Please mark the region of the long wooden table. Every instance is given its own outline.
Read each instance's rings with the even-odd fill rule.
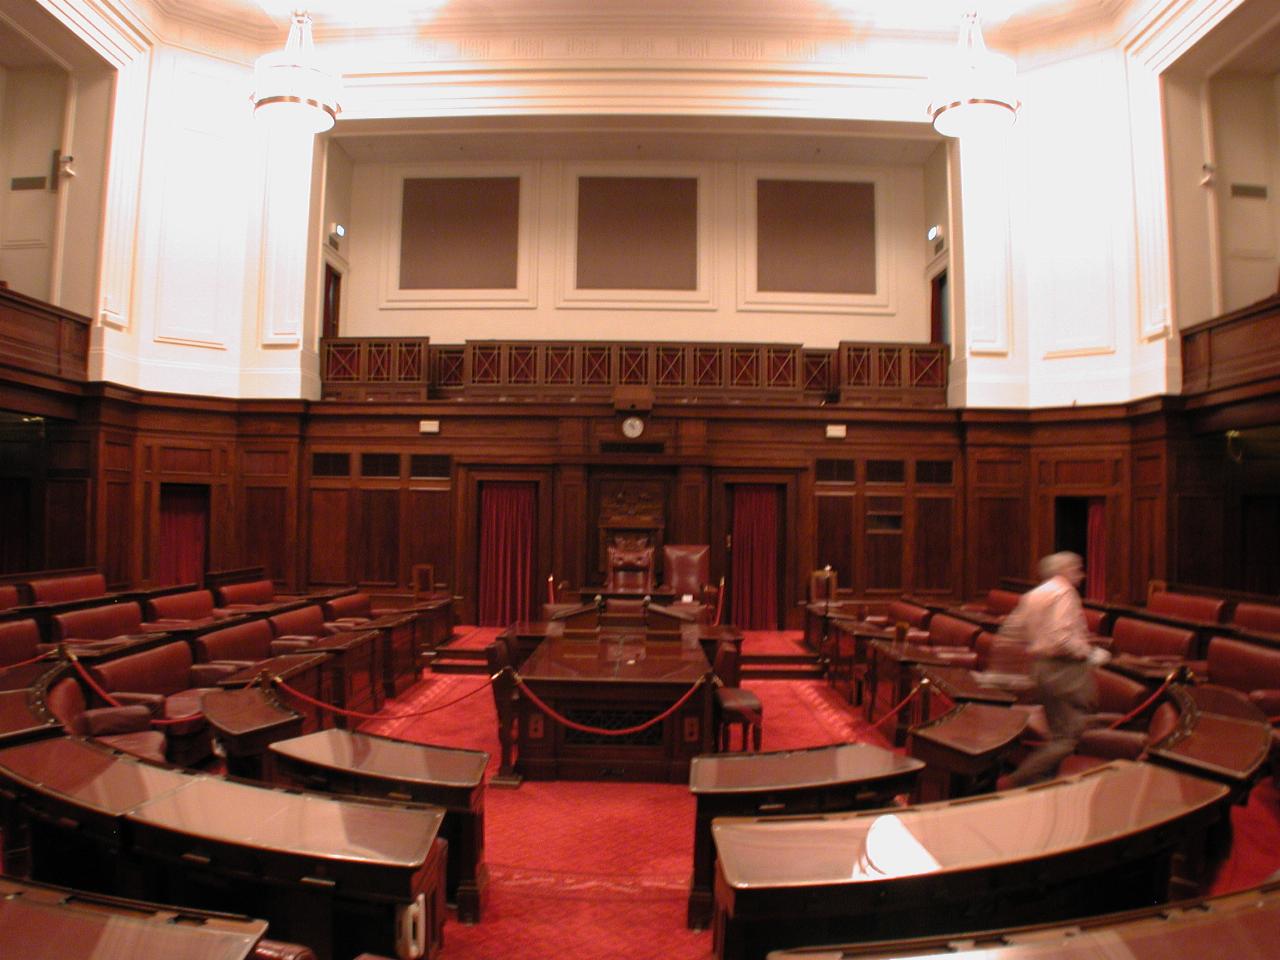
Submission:
[[[436,841],[444,812],[433,807],[348,800],[278,789],[152,765],[85,740],[62,738],[0,749],[0,791],[26,816],[37,879],[160,901],[265,917],[277,936],[309,945],[321,960],[349,957],[364,952],[413,957],[434,957],[441,948],[444,910],[444,843]]]
[[[484,774],[489,755],[481,751],[439,747],[332,729],[270,744],[272,778],[282,783],[326,792],[435,805],[446,810],[440,834],[448,841],[447,900],[456,904],[459,921],[471,923],[480,921],[487,878],[484,856]]]
[[[714,754],[695,757],[690,766],[690,790],[696,799],[692,880],[687,910],[687,926],[694,929],[707,928],[712,918],[715,851],[711,835],[712,819],[725,816],[774,815],[865,809],[889,804],[894,796],[910,791],[924,763],[869,744],[837,744],[800,750],[758,753]]]
[[[949,802],[881,811],[790,818],[721,818],[711,828],[718,856],[715,895],[715,955],[722,960],[758,959],[774,948],[945,933],[1050,921],[1147,905],[1167,899],[1173,852],[1224,815],[1228,792],[1224,786],[1148,764],[1117,761],[1092,771],[1039,786]]]
[[[959,945],[954,937],[919,937],[889,942],[833,945],[772,951],[769,960],[899,960],[904,957],[946,956],[952,960],[1098,960],[1103,957],[1130,960],[1196,960],[1221,955],[1258,960],[1274,957],[1280,921],[1280,880],[1259,887],[1218,897],[1082,919],[1070,923],[988,931],[966,935]]]
[[[662,714],[709,674],[710,666],[696,638],[652,643],[634,639],[572,640],[552,635],[542,641],[518,671],[529,690],[556,712],[577,724],[602,729],[628,729]],[[620,736],[574,730],[549,718],[525,694],[519,698],[519,747],[516,768],[526,779],[609,779],[687,782],[692,757],[713,749],[712,710],[712,685],[705,681],[675,714],[643,731]]]

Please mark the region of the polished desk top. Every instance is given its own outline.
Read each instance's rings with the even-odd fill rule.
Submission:
[[[269,748],[272,753],[319,767],[343,771],[352,771],[401,781],[470,787],[482,784],[488,757],[486,752],[431,746],[335,729],[331,729],[273,743]]]
[[[220,735],[235,737],[301,721],[301,715],[284,705],[261,687],[241,686],[207,691],[202,697],[201,703],[206,719]]]
[[[1010,705],[1018,700],[1017,694],[1005,687],[1003,678],[1011,675],[994,675],[989,678],[981,672],[955,666],[925,665],[920,674],[926,678],[944,695],[955,701],[962,702],[971,701]],[[1025,690],[1033,686],[1029,678],[1023,678],[1026,682]]]
[[[837,960],[944,957],[954,960],[1153,960],[1201,960],[1206,957],[1229,956],[1236,960],[1268,960],[1276,956],[1277,932],[1280,928],[1280,882],[1211,899],[1088,918],[1065,924],[1018,928],[986,934],[924,938],[901,941],[821,947],[804,947],[770,952],[768,960]]]
[[[956,647],[938,646],[878,639],[872,639],[869,644],[875,655],[887,658],[902,664],[929,664],[946,665],[950,662],[947,655],[948,650],[955,654],[969,653],[968,648]]]
[[[647,643],[642,639],[573,640],[550,635],[536,648],[519,671],[525,680],[643,683],[663,682],[692,684],[708,672],[710,666],[699,644],[687,639]]]
[[[324,652],[282,654],[254,664],[219,680],[218,686],[224,688],[235,688],[248,686],[264,675],[286,679],[310,669],[318,667],[328,658],[328,654]]]
[[[1026,728],[1029,718],[1028,712],[979,703],[963,703],[955,709],[934,720],[913,728],[910,732],[912,737],[969,756],[982,756],[1006,747],[1018,738]]]
[[[836,744],[808,749],[772,752],[704,755],[693,758],[690,769],[690,789],[693,794],[736,793],[804,788],[845,783],[855,783],[902,776],[922,770],[924,763],[870,744]]]
[[[27,785],[43,793],[61,796],[79,807],[109,816],[120,816],[155,798],[182,788],[199,774],[144,763],[79,738],[64,737],[0,750],[0,774],[7,778]]]
[[[266,933],[267,924],[259,920],[217,918],[203,923],[197,912],[158,908],[146,914],[127,901],[117,906],[93,897],[66,896],[60,901],[50,896],[48,890],[35,888],[30,892],[11,881],[0,882],[0,940],[5,956],[27,960],[109,960],[126,957],[132,960],[239,960],[251,956],[259,939]]]
[[[1248,781],[1257,773],[1267,758],[1272,746],[1272,731],[1267,718],[1245,695],[1232,689],[1211,685],[1188,687],[1175,685],[1169,692],[1181,713],[1179,726],[1174,732],[1151,747],[1149,751],[1152,757],[1231,781]]]
[[[1138,834],[1217,803],[1227,795],[1226,787],[1148,764],[1117,761],[1084,774],[1040,786],[954,801],[888,810],[777,819],[719,818],[712,827],[724,877],[730,887],[744,889],[857,885],[904,877],[969,871],[1053,856]]]
[[[61,723],[34,704],[31,693],[24,689],[0,691],[0,742],[10,742],[19,741],[33,736],[52,735],[61,731]]]
[[[189,779],[182,788],[161,794],[127,813],[129,821],[214,843],[279,851],[295,855],[413,869],[425,864],[443,818],[442,809],[383,806],[313,794],[300,793],[203,776]]]

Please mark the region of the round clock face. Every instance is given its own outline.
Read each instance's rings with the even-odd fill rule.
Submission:
[[[634,439],[639,437],[644,432],[645,424],[642,418],[635,416],[630,416],[622,421],[621,428],[623,435],[628,438]]]

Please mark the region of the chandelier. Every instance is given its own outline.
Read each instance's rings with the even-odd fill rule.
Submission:
[[[314,49],[311,18],[305,10],[294,10],[288,36],[284,49],[261,56],[256,62],[253,99],[255,115],[264,117],[274,124],[288,125],[302,132],[321,133],[331,128],[340,109],[338,98],[340,86],[338,78],[322,67]]]
[[[1020,104],[1014,92],[1016,67],[1010,58],[992,52],[985,46],[976,11],[964,15],[957,48],[933,80],[934,95],[929,105],[929,112],[935,129],[944,136],[953,137],[1002,133],[1014,123]]]

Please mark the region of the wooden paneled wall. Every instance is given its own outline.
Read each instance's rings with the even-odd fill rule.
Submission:
[[[157,569],[160,490],[168,482],[209,487],[211,568],[261,564],[284,589],[357,583],[377,593],[408,593],[414,563],[433,563],[437,579],[462,597],[461,617],[474,617],[479,495],[484,483],[523,479],[538,484],[538,572],[578,586],[600,584],[603,574],[601,526],[610,511],[651,511],[664,543],[711,543],[713,580],[729,572],[732,490],[738,483],[768,483],[779,488],[784,551],[779,599],[786,623],[797,624],[810,570],[828,563],[838,571],[842,593],[874,601],[907,593],[952,600],[978,596],[1007,576],[1028,577],[1038,556],[1055,548],[1055,504],[1062,496],[1106,501],[1109,598],[1139,600],[1152,577],[1204,583],[1263,585],[1275,574],[1256,572],[1268,553],[1259,546],[1250,562],[1228,560],[1245,524],[1280,508],[1268,494],[1280,457],[1252,470],[1233,461],[1220,435],[1192,436],[1181,413],[1154,400],[1143,407],[1050,411],[839,411],[847,436],[828,440],[824,427],[833,413],[819,408],[658,405],[637,441],[621,436],[621,415],[604,403],[561,405],[493,401],[398,405],[219,400],[169,397],[105,387],[83,400],[77,422],[49,420],[39,464],[40,506],[28,519],[45,567],[98,564],[113,585],[149,583]],[[439,421],[439,433],[420,433],[423,419]]]

